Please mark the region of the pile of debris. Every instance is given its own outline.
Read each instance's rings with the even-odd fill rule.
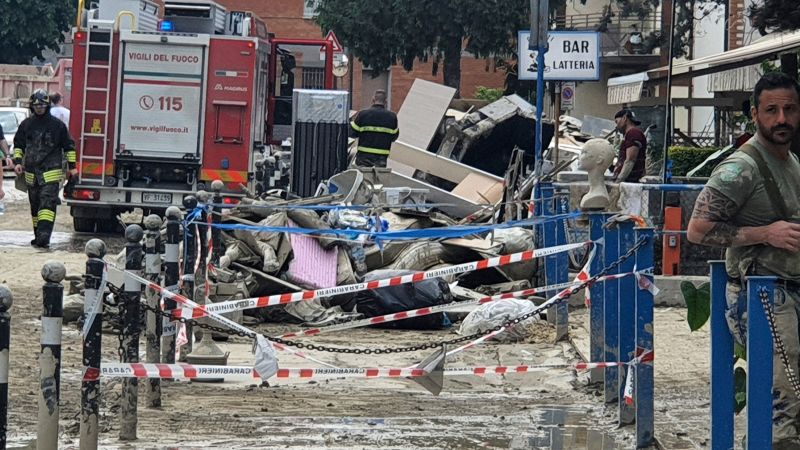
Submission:
[[[319,186],[316,197],[292,199],[284,192],[273,190],[248,199],[223,214],[225,251],[212,278],[215,283],[211,299],[218,301],[350,284],[452,265],[535,248],[534,231],[524,228],[505,228],[482,234],[453,238],[398,240],[376,243],[368,238],[371,232],[429,229],[446,226],[499,222],[526,217],[531,190],[535,128],[535,108],[515,94],[479,108],[467,104],[467,111],[454,111],[454,89],[417,79],[398,114],[400,135],[392,148],[387,168],[351,169],[337,174]],[[349,318],[355,315],[370,317],[490,294],[528,288],[538,280],[535,261],[464,274],[459,277],[380,289],[253,311],[259,320],[303,322],[316,325]],[[555,127],[545,122],[543,134],[544,142],[551,141]],[[449,323],[439,314],[434,320],[439,327]],[[423,326],[407,320],[396,323],[405,327]],[[313,230],[350,230],[347,235]],[[280,231],[287,228],[312,230],[306,233]],[[426,317],[425,328],[435,325]]]
[[[454,219],[423,204],[385,204],[386,188],[366,181],[366,177],[357,177],[360,185],[351,187],[364,202],[345,206],[339,205],[340,195],[330,195],[317,198],[312,209],[296,203],[312,199],[290,202],[278,199],[248,200],[224,213],[222,223],[228,225],[220,234],[226,249],[212,275],[212,301],[220,301],[331,287],[381,279],[529,250],[535,248],[533,231],[517,227],[498,229],[488,235],[445,239],[373,241],[369,237],[374,232],[409,230],[425,230],[454,224]],[[372,317],[501,292],[528,288],[535,282],[536,262],[526,262],[464,274],[458,278],[437,279],[256,310],[250,312],[261,321],[306,323],[317,326],[355,317]],[[451,322],[440,314],[393,323],[406,328],[440,328]],[[354,169],[346,175],[362,174]],[[333,190],[334,179],[327,188]],[[295,228],[296,232],[280,231]]]

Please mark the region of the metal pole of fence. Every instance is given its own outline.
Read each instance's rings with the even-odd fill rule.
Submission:
[[[86,264],[86,272],[84,278],[85,293],[84,316],[86,334],[83,339],[83,361],[84,373],[81,390],[80,450],[94,450],[98,449],[99,429],[100,375],[103,310],[103,301],[102,282],[105,265],[103,259],[106,254],[106,245],[102,240],[92,239],[85,245],[85,252],[88,258]]]
[[[223,200],[221,192],[225,186],[223,182],[219,180],[214,180],[211,185],[213,193],[212,221],[215,225],[221,223],[222,204]],[[211,261],[216,267],[219,263],[219,260],[225,251],[221,236],[222,232],[218,227],[212,227],[211,232],[213,246],[212,251],[212,257]]]
[[[559,304],[557,316],[557,328],[556,341],[567,339],[569,332],[569,302],[563,302]],[[557,268],[554,282],[557,284],[569,281],[569,255],[565,252],[556,255]],[[556,245],[564,245],[568,243],[568,239],[566,231],[566,219],[560,219],[555,223]],[[554,188],[553,205],[553,212],[555,215],[568,213],[568,206],[564,207],[561,203],[563,192]]]
[[[196,273],[195,266],[197,259],[197,244],[196,239],[198,235],[198,229],[197,224],[185,223],[184,232],[184,251],[183,274],[182,284],[184,295],[191,300],[195,300],[195,281]],[[186,361],[186,356],[193,350],[193,331],[191,325],[186,324],[187,347],[187,351],[181,353],[181,361]],[[184,198],[183,204],[186,210],[187,216],[193,213],[197,207],[198,203],[197,199],[193,196],[188,196]],[[195,220],[199,220],[198,216]]]
[[[144,238],[145,246],[145,274],[147,280],[160,285],[161,267],[161,256],[160,251],[162,218],[153,214],[145,217],[144,224],[147,231]],[[146,362],[151,363],[161,363],[161,349],[162,317],[149,310],[146,315]],[[161,407],[161,383],[159,378],[149,378],[147,386],[147,406],[152,408]],[[146,301],[149,307],[160,311],[160,293],[154,289],[145,288]]]
[[[60,396],[61,336],[63,316],[63,287],[61,283],[66,275],[66,269],[62,263],[53,260],[45,262],[41,274],[45,282],[43,289],[43,303],[41,343],[41,352],[39,356],[40,380],[39,387],[38,408],[37,450],[58,449],[59,400]]]
[[[604,356],[604,287],[600,282],[588,287],[591,301],[589,305],[590,311],[590,361],[597,362],[602,361]],[[605,245],[603,240],[604,232],[603,227],[607,218],[606,214],[597,212],[589,214],[590,240],[595,244],[595,255],[590,268],[592,274],[599,273],[604,267],[604,249]],[[604,369],[598,368],[590,371],[590,379],[593,384],[604,383]]]
[[[12,293],[8,287],[4,285],[0,285],[0,449],[4,450],[6,445],[8,403],[8,385],[11,321],[10,308],[13,302],[13,297]]]
[[[711,373],[710,395],[711,401],[711,450],[727,450],[734,448],[734,346],[725,315],[727,303],[726,298],[727,275],[724,261],[710,261],[711,295]]]
[[[165,270],[164,281],[165,289],[170,292],[178,293],[180,272],[179,263],[180,229],[180,225],[181,213],[179,208],[172,206],[166,210],[166,217],[167,221],[166,230],[165,261]],[[162,348],[163,352],[162,360],[168,364],[175,363],[175,347],[178,322],[173,321],[163,318],[162,332],[163,338],[163,344]],[[171,311],[175,309],[177,305],[175,300],[171,298],[165,298],[165,310]]]
[[[141,277],[143,255],[141,242],[144,232],[138,224],[128,225],[125,232],[126,244],[126,269],[124,297],[123,301],[124,307],[121,348],[123,363],[139,363],[140,315],[140,300],[142,287],[141,283],[127,274],[128,271]],[[125,378],[123,381],[120,414],[120,440],[135,440],[137,436],[137,428],[138,378]]]
[[[548,322],[555,324],[556,332],[555,340],[558,341],[565,339],[568,335],[568,302],[560,302],[558,305],[550,307],[547,312]],[[568,268],[558,265],[564,261],[556,255],[545,257],[545,285],[549,285],[561,282],[559,272],[568,270]],[[543,182],[539,184],[542,202],[540,216],[547,217],[555,215],[554,200],[555,202],[553,183]],[[549,222],[540,226],[543,236],[543,243],[544,247],[550,247],[559,245],[557,229],[555,222]],[[550,297],[556,294],[556,292],[548,292],[546,295]]]
[[[636,355],[635,329],[636,325],[636,310],[635,303],[636,281],[634,277],[628,277],[617,281],[619,290],[618,303],[618,339],[619,351],[618,362],[624,362],[632,360]],[[619,255],[623,255],[636,244],[636,239],[633,221],[626,221],[618,224],[619,236]],[[625,401],[619,402],[618,419],[620,425],[631,424],[635,419],[635,413],[632,407]],[[618,398],[622,398],[624,394],[626,372],[632,369],[628,367],[619,369],[617,392]],[[619,265],[619,274],[633,271],[636,263],[634,258],[630,258]]]
[[[612,362],[619,361],[619,284],[617,280],[604,281],[604,304],[603,311],[604,347],[601,361]],[[620,224],[607,222],[604,228],[604,260],[609,264],[618,260],[620,249]],[[619,398],[619,375],[620,371],[618,367],[609,367],[605,369],[604,386],[604,398],[607,403],[617,402]],[[619,273],[619,267],[610,270],[609,275]]]
[[[773,305],[774,299],[775,277],[747,277],[747,306],[748,310],[747,339],[747,437],[746,449],[769,449],[772,445],[772,411],[773,391],[773,343],[767,317],[760,299],[760,293],[764,288],[768,294],[769,305]]]
[[[654,364],[652,362],[633,365],[635,391],[634,395],[637,449],[652,446],[654,439]],[[654,298],[650,290],[639,287],[635,290],[636,326],[636,351],[651,352],[654,348]],[[654,230],[650,228],[635,228],[636,242],[643,238],[647,241],[635,254],[637,271],[654,270]],[[654,279],[650,274],[641,276],[652,285]]]

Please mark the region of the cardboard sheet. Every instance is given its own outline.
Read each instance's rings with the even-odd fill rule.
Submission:
[[[478,204],[486,204],[487,200],[493,204],[499,203],[502,199],[503,191],[503,181],[476,172],[467,175],[451,192],[456,195]]]

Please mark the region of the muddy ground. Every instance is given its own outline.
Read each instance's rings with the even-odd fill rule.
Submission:
[[[442,394],[435,397],[411,380],[340,379],[305,381],[296,380],[276,381],[269,388],[250,383],[163,382],[163,407],[145,408],[143,386],[140,391],[138,441],[119,442],[118,400],[120,389],[119,380],[103,380],[101,448],[174,449],[206,448],[469,449],[477,448],[554,449],[633,449],[632,427],[616,429],[616,406],[604,406],[596,389],[588,386],[588,374],[568,369],[553,369],[524,375],[447,377]],[[42,282],[39,272],[46,259],[63,261],[70,276],[84,273],[83,244],[93,236],[73,233],[67,207],[59,207],[52,251],[30,249],[29,212],[24,196],[12,194],[4,215],[0,215],[0,281],[13,290],[9,420],[9,448],[36,448],[37,384]],[[675,349],[681,361],[657,363],[657,435],[664,448],[706,448],[708,444],[708,378],[701,366],[709,353],[701,335],[696,352]],[[447,364],[451,367],[499,365],[573,364],[579,361],[578,354],[587,316],[584,311],[573,314],[571,329],[578,343],[550,343],[554,333],[547,323],[540,323],[533,338],[523,343],[501,345],[492,343],[463,352]],[[81,341],[76,324],[64,325],[61,406],[60,448],[78,448],[81,362]],[[308,338],[316,342],[349,347],[393,347],[456,338],[454,330],[420,332],[360,329]],[[374,356],[313,353],[317,358],[340,367],[406,367],[423,359],[431,351]],[[251,343],[243,338],[233,338],[219,346],[230,353],[230,365],[252,365]],[[104,360],[117,361],[118,337],[106,334],[103,343]],[[279,353],[281,367],[312,367],[309,363],[291,355]],[[297,327],[273,325],[256,328],[273,336]],[[103,235],[112,253],[121,250],[123,242],[119,237]],[[672,332],[657,323],[656,355],[660,354],[658,337]],[[678,374],[665,379],[659,368],[668,366]],[[694,360],[687,366],[686,353]]]

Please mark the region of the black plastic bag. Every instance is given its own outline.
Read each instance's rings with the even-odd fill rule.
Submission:
[[[362,314],[366,317],[373,317],[421,308],[434,306],[453,302],[448,283],[440,278],[436,278],[415,283],[410,283],[358,292],[351,301],[354,310]],[[442,329],[450,326],[449,320],[445,317],[445,313],[437,313],[424,316],[417,317],[376,325],[375,327],[405,329]],[[390,278],[415,273],[411,271],[391,270],[376,270],[365,275],[365,282]]]

